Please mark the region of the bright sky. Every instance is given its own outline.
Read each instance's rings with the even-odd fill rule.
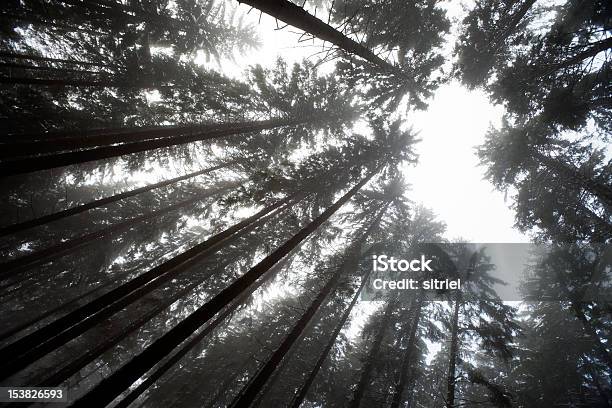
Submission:
[[[490,105],[487,98],[482,92],[468,90],[456,83],[451,83],[438,89],[427,111],[413,113],[410,121],[419,134],[421,141],[416,147],[419,157],[419,164],[407,171],[406,178],[412,185],[412,193],[416,199],[435,211],[447,224],[447,238],[461,237],[471,242],[528,242],[529,238],[513,228],[514,211],[509,208],[509,202],[504,202],[504,194],[495,190],[490,182],[483,180],[485,168],[479,166],[474,147],[483,142],[485,134],[491,123],[496,125],[500,122],[503,108]]]
[[[478,166],[478,161],[475,155],[475,147],[483,142],[485,134],[491,124],[499,124],[503,111],[501,107],[492,106],[482,92],[470,91],[456,83],[449,83],[439,88],[430,102],[427,111],[410,113],[408,117],[409,125],[419,132],[421,142],[416,146],[420,157],[418,166],[408,168],[405,174],[406,179],[413,187],[408,193],[410,199],[432,209],[447,225],[447,238],[462,238],[471,242],[529,242],[528,237],[513,228],[513,211],[509,208],[510,202],[505,202],[503,193],[494,190],[492,185],[484,179],[484,168]],[[270,67],[280,55],[290,63],[297,62],[314,54],[321,50],[321,43],[317,42],[318,46],[313,46],[312,41],[298,44],[298,29],[287,27],[277,31],[275,19],[253,10],[245,16],[244,22],[255,24],[262,43],[261,47],[243,56],[236,56],[235,61],[223,61],[220,68],[226,75],[239,76],[247,66],[257,64]],[[449,13],[451,18],[460,16],[462,11],[459,2],[453,2]],[[250,9],[247,5],[241,5],[238,10],[244,13]],[[322,70],[329,71],[332,66],[327,64]]]

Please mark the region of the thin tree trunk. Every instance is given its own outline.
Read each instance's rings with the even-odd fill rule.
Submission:
[[[502,43],[507,40],[510,35],[515,31],[521,21],[529,11],[534,4],[535,4],[536,0],[526,0],[521,6],[515,15],[512,16],[512,20],[510,22],[506,27],[492,42],[495,46],[494,49],[496,53],[502,44]]]
[[[287,255],[304,240],[314,232],[361,189],[383,166],[374,171],[347,192],[336,202],[286,242],[243,275],[195,311],[160,338],[150,345],[111,375],[103,380],[96,386],[72,405],[74,407],[89,407],[93,405],[104,405],[112,401],[139,378],[214,316],[238,297],[279,261]]]
[[[17,85],[50,86],[73,87],[96,87],[113,88],[136,89],[153,89],[164,90],[181,88],[185,88],[185,86],[163,84],[140,80],[133,81],[123,80],[104,79],[48,78],[12,77],[14,76],[0,76],[0,84]]]
[[[391,318],[392,313],[396,306],[396,299],[389,300],[383,317],[375,337],[371,348],[369,352],[360,375],[360,379],[354,392],[353,397],[349,405],[350,408],[359,408],[367,387],[370,383],[375,361],[380,349],[388,325]]]
[[[260,287],[266,282],[270,280],[282,269],[289,263],[291,258],[287,257],[280,261],[260,280],[255,283],[236,300],[229,306],[213,321],[184,345],[171,357],[159,367],[137,387],[130,392],[125,398],[118,402],[115,408],[126,408],[173,366],[209,334],[215,329],[229,316],[233,313]]]
[[[79,237],[74,238],[69,240],[1,264],[0,265],[2,271],[0,275],[3,279],[7,276],[13,276],[35,266],[42,264],[48,261],[59,257],[90,244],[97,240],[126,230],[137,224],[165,215],[170,212],[180,209],[214,195],[240,185],[241,181],[229,183],[222,187],[209,189],[186,200],[171,205],[158,210],[152,211],[144,214]]]
[[[363,276],[359,287],[355,293],[349,305],[336,325],[325,347],[305,381],[297,392],[296,392],[290,405],[291,408],[299,408],[307,394],[319,371],[334,345],[340,332],[346,323],[358,299],[360,294],[368,280],[371,270],[369,268],[364,276]]]
[[[376,55],[366,47],[347,37],[339,31],[317,18],[308,13],[301,7],[287,0],[238,0],[238,2],[246,4],[290,25],[300,29],[322,40],[333,44],[349,53],[359,56],[386,71],[396,73],[400,72],[398,68],[390,64]]]
[[[612,207],[612,188],[609,186],[599,182],[583,174],[572,165],[562,162],[557,159],[549,157],[533,149],[532,150],[532,156],[540,163],[555,173],[572,181],[580,187],[594,195],[606,205]]]
[[[289,363],[291,361],[292,357],[296,350],[296,348],[290,348],[278,367],[273,374],[261,389],[257,398],[251,403],[249,408],[259,408],[264,401],[266,395],[276,384],[282,375],[286,367]]]
[[[0,358],[5,362],[1,378],[5,378],[13,373],[18,371],[69,341],[122,309],[137,300],[163,283],[169,281],[187,268],[197,263],[207,256],[226,240],[245,229],[266,215],[273,212],[293,197],[289,197],[265,208],[256,214],[213,236],[183,253],[118,287],[72,312],[0,350]]]
[[[141,8],[133,7],[128,6],[114,2],[110,2],[90,1],[84,2],[76,0],[60,0],[61,2],[79,7],[82,7],[99,12],[107,19],[111,21],[117,20],[120,17],[133,22],[144,22],[152,24],[166,23],[176,28],[181,28],[183,22],[168,16],[151,13]],[[134,13],[133,15],[127,13]]]
[[[338,285],[340,278],[344,276],[346,272],[356,268],[359,261],[359,256],[361,253],[361,248],[371,232],[378,224],[384,213],[386,205],[372,223],[361,236],[356,243],[349,248],[346,255],[347,258],[338,270],[319,292],[315,298],[278,347],[263,366],[238,395],[230,405],[233,408],[243,407],[247,408],[258,395],[270,377],[278,367],[294,344],[299,340],[321,306]]]
[[[115,202],[133,196],[155,189],[163,187],[191,178],[206,174],[213,171],[230,166],[236,162],[234,160],[223,164],[184,175],[128,191],[80,205],[30,220],[0,228],[0,236],[12,234],[31,228],[55,221]]]
[[[229,389],[231,385],[235,382],[237,378],[243,374],[248,362],[248,361],[241,367],[241,369],[236,371],[234,375],[227,379],[215,393],[206,406],[206,408],[214,408],[216,404],[219,400]]]
[[[593,57],[602,52],[609,50],[612,46],[612,36],[603,40],[597,42],[591,45],[591,47],[563,61],[556,63],[554,63],[550,66],[556,71],[575,65],[585,60],[585,59]]]
[[[1,136],[2,150],[0,157],[26,156],[35,153],[52,153],[89,147],[97,147],[119,143],[127,143],[175,136],[185,133],[189,133],[223,129],[227,127],[231,128],[238,124],[247,122],[233,122],[228,123],[202,123],[191,125],[132,126],[128,127],[121,127],[82,129],[54,130],[36,133],[15,133]]]
[[[48,66],[36,66],[32,65],[15,63],[11,62],[0,62],[0,69],[5,69],[5,68],[10,70],[15,69],[21,69],[33,71],[48,71],[55,72],[61,74],[71,73],[84,74],[98,74],[102,72],[70,68],[63,68]]]
[[[447,387],[446,408],[455,408],[455,402],[454,404],[455,394],[456,379],[455,377],[458,349],[459,314],[460,304],[459,295],[455,301],[455,302],[451,327],[451,340],[449,356],[449,364],[447,378]]]
[[[62,310],[67,308],[90,295],[107,287],[115,283],[115,279],[107,282],[99,287],[95,287],[89,290],[73,299],[69,300],[69,301],[51,309],[33,318],[23,322],[12,328],[8,329],[0,334],[0,340],[7,339],[31,326],[32,326],[41,321],[47,317],[57,313]]]
[[[133,332],[156,316],[169,306],[211,277],[214,273],[209,273],[187,285],[177,293],[168,298],[158,299],[158,305],[153,309],[125,328],[116,336],[103,342],[66,366],[59,370],[54,374],[43,381],[40,385],[35,385],[42,387],[57,386],[101,355],[101,354],[117,344]],[[129,300],[143,297],[162,284],[168,282],[176,277],[178,273],[184,271],[185,267],[180,268],[182,269],[177,269],[152,284],[135,291],[129,295]],[[262,225],[272,217],[277,214],[278,209],[261,218],[234,234],[225,241],[225,243],[231,242],[258,227]],[[113,311],[118,311],[119,307],[127,307],[127,302],[122,301],[118,307],[113,307]],[[233,261],[230,259],[220,266],[224,268]],[[198,261],[203,257],[199,256]]]
[[[0,175],[8,175],[21,174],[41,170],[116,157],[134,153],[193,142],[213,139],[237,134],[253,132],[285,126],[292,126],[322,120],[318,117],[276,119],[225,124],[222,129],[210,129],[196,130],[190,129],[184,132],[178,131],[176,136],[150,140],[145,140],[113,146],[103,146],[90,149],[42,156],[19,158],[0,162]]]
[[[164,311],[168,307],[211,277],[214,274],[210,273],[190,283],[176,293],[169,297],[164,297],[160,299],[156,299],[156,306],[120,330],[118,334],[111,337],[107,337],[103,342],[92,348],[88,348],[86,352],[66,365],[57,370],[53,374],[46,376],[45,380],[36,381],[36,387],[51,387],[58,386],[80,370],[99,357],[105,352],[113,347],[126,338],[135,331]],[[230,262],[228,261],[225,266]]]
[[[422,311],[424,292],[419,293],[419,299],[415,299],[415,303],[413,309],[414,316],[412,320],[408,341],[402,360],[399,379],[394,391],[392,402],[390,406],[392,408],[399,408],[403,401],[403,397],[402,395],[410,377],[409,372],[416,346],[418,328]]]

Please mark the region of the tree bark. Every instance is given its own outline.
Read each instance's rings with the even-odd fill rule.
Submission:
[[[201,341],[224,321],[227,317],[233,313],[260,287],[266,282],[270,280],[290,261],[288,257],[279,262],[260,280],[254,284],[229,306],[213,321],[184,345],[170,358],[165,362],[140,384],[128,394],[125,398],[118,402],[115,408],[126,408],[142,394],[147,389],[191,350]]]
[[[44,380],[36,387],[46,387],[57,386],[84,367],[89,363],[93,361],[103,353],[120,342],[130,334],[159,314],[166,308],[211,277],[214,274],[210,273],[190,283],[178,292],[169,298],[158,299],[158,305],[153,309],[125,328],[116,336],[111,339],[105,341],[97,347],[90,349],[83,355]],[[141,298],[162,284],[174,279],[180,272],[184,271],[186,267],[182,267],[154,282],[154,284],[132,292],[129,296],[130,304],[132,299]],[[256,221],[234,234],[225,241],[226,243],[232,241],[266,222],[277,211],[273,211],[267,216],[263,216]],[[241,297],[241,302],[236,304],[232,311],[236,309],[248,296]],[[231,262],[231,258],[221,265],[221,268],[225,268]],[[123,307],[127,306],[127,302],[121,301],[120,306]],[[282,267],[285,262],[279,262],[276,266]],[[113,307],[113,311],[118,311],[119,307]],[[208,327],[207,332],[213,329]],[[259,286],[253,285],[254,289]],[[201,260],[201,255],[197,260]]]
[[[104,198],[63,210],[56,213],[50,214],[30,220],[0,228],[0,237],[18,232],[55,221],[87,211],[96,208],[155,189],[167,186],[191,178],[206,174],[213,171],[230,166],[234,161],[177,177],[159,182]]]
[[[54,63],[58,63],[79,65],[94,66],[98,67],[107,68],[109,65],[90,62],[81,61],[66,59],[61,59],[55,58],[45,57],[34,55],[28,55],[10,52],[0,52],[0,57],[2,58],[23,59],[35,61],[41,61]]]
[[[408,343],[404,352],[400,369],[400,373],[399,380],[395,388],[392,401],[390,408],[399,408],[403,401],[402,395],[410,376],[408,371],[412,362],[412,357],[415,351],[417,338],[418,327],[423,306],[424,291],[419,294],[419,299],[415,299],[415,303],[413,309],[414,316],[410,328]]]
[[[591,221],[591,225],[594,227],[595,231],[592,236],[593,242],[605,242],[612,237],[612,224],[611,224],[603,219],[592,210],[582,203],[578,205],[578,210],[587,214],[588,218],[587,219]]]
[[[389,300],[382,320],[375,337],[371,348],[369,352],[360,375],[360,379],[354,392],[353,397],[349,405],[350,408],[359,408],[367,387],[370,383],[376,357],[379,353],[382,342],[393,311],[395,308],[397,299]]]
[[[294,343],[298,340],[321,306],[329,294],[334,290],[338,283],[340,275],[336,273],[321,290],[279,346],[263,366],[242,390],[230,405],[233,408],[247,408],[257,396],[275,370],[289,351]]]
[[[116,345],[135,331],[154,318],[175,302],[194,289],[213,275],[207,274],[190,283],[171,296],[157,299],[155,307],[150,310],[132,322],[127,326],[121,329],[119,333],[111,337],[106,338],[103,342],[94,347],[88,348],[84,354],[73,360],[39,382],[36,382],[36,387],[53,387],[58,386],[75,374],[81,369],[99,357],[105,352]],[[226,265],[231,262],[226,262],[225,267]]]
[[[151,291],[163,283],[172,279],[187,268],[202,260],[229,238],[242,232],[261,218],[273,212],[293,197],[289,197],[263,209],[254,215],[215,235],[200,244],[120,286],[51,323],[0,350],[0,357],[5,363],[0,378],[4,378],[20,370],[111,316]]]
[[[399,68],[392,65],[379,57],[366,47],[347,37],[339,31],[317,18],[313,16],[297,5],[287,0],[238,0],[238,2],[246,4],[290,25],[300,29],[322,40],[333,44],[349,53],[356,55],[364,59],[386,71],[394,73],[400,72]]]
[[[305,382],[295,394],[290,405],[291,408],[299,408],[307,394],[319,371],[334,345],[339,334],[349,318],[350,314],[356,303],[362,290],[367,282],[372,269],[368,269],[366,273],[362,278],[361,284],[355,293],[349,305],[336,325],[332,333],[321,354],[315,364],[313,368],[308,375]]]
[[[31,172],[121,156],[144,151],[194,142],[213,139],[243,133],[255,132],[285,126],[292,126],[321,120],[320,116],[316,118],[312,117],[265,120],[261,121],[239,122],[227,124],[213,125],[221,128],[206,127],[198,129],[190,127],[185,130],[179,129],[173,136],[149,140],[144,140],[116,145],[97,147],[91,149],[68,152],[62,152],[49,155],[30,157],[21,157],[11,160],[0,161],[0,175],[6,176]]]
[[[447,379],[447,387],[446,408],[455,408],[455,392],[456,380],[455,375],[458,350],[459,313],[460,305],[459,295],[455,301],[455,302],[451,327],[451,339],[449,357],[449,363]]]
[[[15,134],[10,136],[1,146],[0,158],[5,159],[14,158],[18,156],[31,156],[37,154],[56,154],[68,151],[89,148],[95,148],[111,146],[117,144],[140,142],[158,139],[177,137],[185,134],[202,133],[208,131],[218,131],[225,127],[233,128],[241,123],[218,124],[178,125],[168,126],[140,127],[75,130],[71,131],[56,131],[39,134]],[[15,143],[14,139],[20,140]]]
[[[603,40],[597,42],[587,49],[563,61],[556,63],[551,64],[551,67],[556,71],[575,65],[585,60],[585,59],[593,57],[602,52],[609,50],[612,46],[612,36]]]
[[[361,236],[356,243],[349,248],[346,255],[347,258],[333,276],[323,287],[315,298],[278,347],[263,366],[242,390],[230,405],[232,408],[248,408],[252,401],[254,401],[268,380],[286,356],[292,347],[302,336],[305,330],[312,321],[318,311],[328,297],[335,289],[339,282],[340,278],[344,276],[346,272],[356,268],[359,261],[362,246],[374,227],[378,224],[384,213],[385,207]]]
[[[295,235],[253,267],[247,272],[191,314],[172,329],[150,345],[111,375],[103,380],[86,394],[72,404],[72,407],[89,407],[93,405],[104,405],[110,402],[120,394],[197,330],[238,297],[279,261],[287,255],[304,240],[314,232],[361,189],[383,166],[374,171],[347,192],[337,201],[314,220],[303,228]]]

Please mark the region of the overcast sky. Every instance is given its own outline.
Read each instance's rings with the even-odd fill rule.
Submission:
[[[408,193],[410,199],[432,209],[447,225],[447,238],[461,238],[473,242],[529,242],[528,237],[513,228],[513,211],[509,208],[510,202],[505,202],[503,193],[495,191],[490,183],[483,180],[484,168],[478,166],[478,161],[475,155],[475,147],[483,142],[485,133],[491,124],[498,125],[504,109],[490,104],[485,94],[479,91],[469,91],[458,84],[452,82],[439,88],[430,102],[428,110],[409,113],[408,122],[419,134],[421,141],[416,148],[420,158],[417,166],[408,168],[405,173],[405,178],[413,187]],[[245,21],[255,25],[262,43],[261,47],[242,56],[236,56],[235,62],[224,61],[220,69],[226,74],[239,77],[247,66],[257,64],[271,66],[280,55],[290,63],[297,62],[314,54],[321,49],[319,41],[318,45],[297,44],[298,30],[290,26],[278,31],[275,20],[265,14],[260,17],[258,10],[253,10],[245,16]],[[454,18],[460,17],[462,12],[459,2],[453,2],[449,17]],[[239,11],[246,12],[250,7],[241,4]],[[328,65],[322,69],[326,72],[332,66]]]

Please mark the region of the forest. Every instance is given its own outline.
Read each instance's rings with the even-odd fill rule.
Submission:
[[[0,387],[60,387],[68,394],[65,402],[0,400],[0,406],[143,407],[553,408],[612,408],[612,152],[612,2],[603,0],[1,0],[0,9]],[[494,290],[505,281],[485,247],[448,231],[449,222],[412,192],[413,176],[424,158],[419,149],[428,134],[410,121],[430,108],[439,91],[450,84],[465,93],[481,93],[486,103],[502,112],[471,151],[484,177],[466,177],[465,187],[476,182],[505,197],[505,208],[531,251],[525,264],[517,262],[517,297],[509,298]],[[382,254],[399,259],[435,259],[435,278],[462,277],[461,290],[387,290],[371,294],[372,258]],[[439,172],[450,177],[457,169],[451,152],[439,160]],[[471,217],[463,236],[476,237],[486,218]],[[440,198],[451,205],[467,200],[440,188]],[[482,114],[473,107],[467,122]]]

